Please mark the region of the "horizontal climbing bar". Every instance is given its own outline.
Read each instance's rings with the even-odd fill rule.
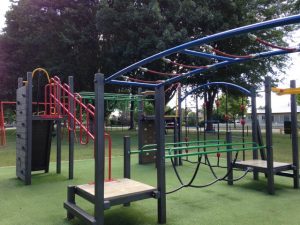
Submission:
[[[170,152],[174,151],[187,150],[195,149],[206,148],[218,147],[235,146],[255,144],[255,142],[242,142],[240,143],[225,143],[219,144],[201,145],[187,146],[177,147],[173,147],[165,148],[165,151],[169,151]],[[131,150],[130,154],[137,154],[141,153],[154,152],[158,150],[155,148],[151,148],[153,149],[144,149],[132,151]]]
[[[181,142],[176,142],[165,143],[165,146],[176,145],[180,145],[184,144],[187,145],[197,143],[207,143],[222,142],[222,140],[218,140],[214,139],[213,140],[197,141]],[[147,144],[149,145],[144,145],[142,148],[142,150],[149,147],[150,148],[155,147],[158,145],[156,144]]]
[[[252,145],[256,143],[252,142],[246,142],[236,143],[232,142],[234,143],[230,143],[214,144],[208,145],[190,146],[186,146],[170,148],[169,151],[185,150],[189,150],[194,149],[204,148],[219,147],[232,146],[247,145],[252,144]]]
[[[205,155],[221,153],[234,152],[244,151],[248,150],[252,150],[252,151],[256,150],[267,147],[265,146],[257,146],[257,147],[239,148],[227,149],[223,149],[211,151],[207,151],[187,153],[178,154],[170,155],[166,155],[165,158],[176,158],[188,156],[194,156]]]

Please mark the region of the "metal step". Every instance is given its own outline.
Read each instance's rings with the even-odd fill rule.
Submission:
[[[85,224],[94,225],[96,224],[96,222],[95,218],[86,212],[75,204],[68,202],[64,202],[64,208],[70,213],[83,221]]]

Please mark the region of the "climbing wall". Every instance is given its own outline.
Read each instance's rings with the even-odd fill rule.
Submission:
[[[17,177],[24,181],[26,182],[24,183],[30,183],[30,178],[28,178],[28,165],[31,164],[28,149],[29,151],[28,131],[27,133],[28,127],[28,100],[27,96],[28,94],[27,90],[27,86],[23,86],[17,89],[16,114],[16,124],[17,128],[16,139],[16,171]]]
[[[43,120],[39,119],[37,120],[33,119],[32,124],[32,150],[31,167],[31,171],[39,171],[44,170],[46,174],[49,170],[50,153],[51,149],[51,143],[52,137],[54,120]]]
[[[155,124],[155,120],[153,119],[146,119],[142,121],[142,126],[141,128],[143,133],[141,143],[142,141],[142,146],[150,144],[156,144],[156,139]],[[144,164],[156,162],[155,161],[156,152],[144,152],[146,153],[142,153],[140,157],[140,164]],[[153,148],[152,146],[151,148]],[[144,149],[146,149],[145,147]]]

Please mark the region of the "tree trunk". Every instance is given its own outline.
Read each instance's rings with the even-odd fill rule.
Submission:
[[[213,116],[213,109],[214,101],[216,96],[217,90],[209,90],[205,93],[206,95],[206,97],[204,98],[206,102],[206,108],[207,116],[206,121],[207,119],[206,131],[213,131],[213,120],[212,122]]]
[[[236,117],[233,117],[234,127],[235,129],[236,127]]]

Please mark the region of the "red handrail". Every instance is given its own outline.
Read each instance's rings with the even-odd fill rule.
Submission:
[[[90,125],[90,118],[93,118],[93,121],[95,121],[95,107],[90,104],[85,105],[82,100],[81,94],[71,92],[69,85],[65,84],[61,84],[60,79],[56,76],[50,79],[50,83],[45,86],[45,111],[55,115],[68,117],[68,121],[67,125],[69,132],[75,132],[77,126],[79,126],[79,139],[81,144],[89,144],[89,138],[95,140],[94,134],[90,131],[94,124]],[[112,180],[111,168],[112,140],[110,134],[105,133],[105,138],[108,142],[108,181]],[[85,123],[83,116],[85,112],[86,118]],[[79,108],[79,112],[76,111],[77,105]],[[71,127],[71,119],[73,123],[73,127]],[[73,108],[71,108],[71,101],[73,104]],[[47,107],[49,104],[49,110]],[[85,139],[83,138],[85,135]]]

